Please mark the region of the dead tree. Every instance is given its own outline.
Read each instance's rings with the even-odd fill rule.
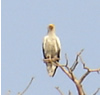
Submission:
[[[82,51],[83,52],[83,48],[77,55],[74,63],[70,68],[68,65],[68,59],[66,55],[66,64],[65,65],[59,64],[61,63],[56,62],[57,63],[53,65],[57,65],[68,77],[72,80],[76,87],[78,92],[78,95],[86,95],[86,94],[83,88],[82,83],[84,80],[90,73],[95,72],[99,73],[100,72],[100,68],[96,69],[91,69],[87,67],[81,56]],[[73,73],[76,68],[76,66],[77,66],[79,62],[79,58],[82,65],[83,65],[83,69],[86,69],[86,71],[81,77],[79,80],[77,79],[74,73]],[[48,60],[49,59],[44,60],[45,63],[50,62],[48,63],[52,62],[52,63],[51,64],[55,62],[57,60],[59,59],[55,58],[54,59]],[[60,95],[64,95],[62,92],[59,88],[60,87],[56,87],[56,88],[60,94]],[[100,89],[99,87],[99,89],[92,95],[96,95]],[[72,95],[71,91],[70,90],[68,95]],[[51,61],[55,61],[53,62]]]

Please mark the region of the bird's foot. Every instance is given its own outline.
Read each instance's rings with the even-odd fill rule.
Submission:
[[[50,59],[43,59],[44,63],[51,63],[53,61]]]
[[[56,57],[54,58],[43,59],[44,63],[50,63],[55,62],[60,60],[60,59]]]

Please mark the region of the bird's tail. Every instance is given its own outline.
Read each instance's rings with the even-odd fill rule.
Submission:
[[[47,71],[49,76],[52,77],[55,75],[56,70],[58,66],[53,65],[56,63],[52,64],[54,63],[48,63],[47,66]]]

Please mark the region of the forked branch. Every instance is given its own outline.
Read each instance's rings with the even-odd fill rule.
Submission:
[[[77,55],[74,63],[70,69],[72,70],[70,71],[74,71],[78,63],[78,59],[81,54],[82,53],[84,49],[82,49]]]
[[[100,68],[96,69],[91,69],[87,67],[86,66],[84,61],[83,61],[81,56],[80,55],[80,60],[83,65],[83,68],[87,70],[87,71],[80,79],[80,83],[82,83],[85,78],[86,78],[89,73],[94,72],[98,72],[99,73],[100,72]]]
[[[55,58],[51,59],[44,59],[44,63],[49,63],[47,62],[52,63],[56,63],[54,65],[58,66],[69,78],[73,81],[76,86],[78,93],[78,95],[86,95],[83,89],[82,84],[83,80],[87,77],[85,76],[89,76],[87,75],[92,72],[96,72],[99,73],[100,72],[100,68],[96,69],[91,69],[87,67],[86,66],[82,59],[81,54],[83,52],[83,48],[77,55],[74,63],[71,67],[71,69],[68,65],[68,60],[67,55],[65,55],[66,59],[66,64],[64,65],[62,65],[58,62],[56,61],[60,59]],[[75,77],[74,73],[73,73],[76,68],[76,67],[78,64],[78,60],[80,57],[80,60],[83,66],[84,67],[82,68],[87,70],[85,74],[83,74],[79,80]],[[61,95],[63,95],[63,94],[59,88],[60,87],[56,87],[56,88],[59,92]],[[100,89],[98,90],[97,91],[96,93],[100,90]],[[70,95],[71,95],[70,91],[69,94]],[[95,93],[92,95],[96,95]]]

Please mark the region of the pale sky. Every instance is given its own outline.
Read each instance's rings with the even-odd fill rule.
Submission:
[[[82,57],[88,67],[92,68],[100,68],[100,13],[100,1],[98,0],[61,0],[63,1],[57,0],[52,1],[50,0],[2,0],[1,3],[1,18],[2,16],[1,23],[2,24],[1,29],[2,33],[1,34],[2,38],[1,39],[2,48],[1,63],[2,68],[1,72],[2,76],[1,77],[1,85],[2,83],[1,95],[6,95],[7,91],[11,89],[11,94],[9,95],[17,95],[17,93],[23,91],[28,84],[32,77],[35,77],[30,87],[24,95],[60,95],[54,87],[58,85],[65,95],[68,95],[68,92],[70,89],[73,94],[73,95],[77,95],[77,92],[75,86],[71,80],[58,68],[56,73],[54,77],[52,78],[48,76],[46,69],[46,67],[42,60],[43,59],[42,48],[42,41],[47,32],[47,28],[48,24],[55,24],[56,29],[56,33],[59,37],[61,41],[62,48],[61,53],[61,58],[60,62],[61,64],[65,64],[65,53],[67,53],[69,61],[69,66],[71,66],[75,59],[76,54],[83,48],[84,48],[84,52],[82,53]],[[94,73],[92,73],[87,77],[83,83],[83,87],[87,95],[91,95],[95,92],[97,88],[100,88],[100,74]],[[76,71],[75,69],[75,74],[78,79],[80,78],[81,74],[84,74],[85,70],[82,69],[82,66],[80,62],[79,64]],[[99,93],[96,95],[100,95],[100,91]]]

